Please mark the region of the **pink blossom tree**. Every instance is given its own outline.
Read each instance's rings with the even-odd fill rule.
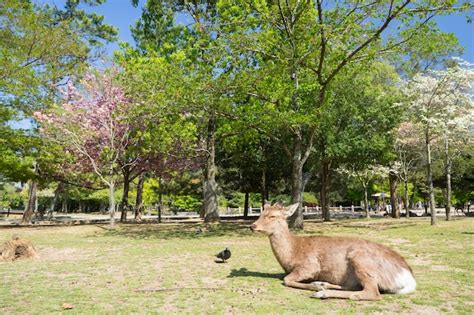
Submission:
[[[126,96],[124,91],[115,79],[117,71],[111,70],[104,72],[89,72],[79,81],[71,81],[63,91],[64,100],[61,105],[49,112],[36,112],[34,116],[40,124],[40,131],[44,139],[58,143],[64,147],[67,153],[74,156],[77,168],[84,172],[93,171],[109,191],[109,203],[110,225],[114,227],[115,203],[114,194],[120,171],[128,163],[120,163],[132,141],[131,132],[133,128],[127,116],[131,109],[132,103]]]

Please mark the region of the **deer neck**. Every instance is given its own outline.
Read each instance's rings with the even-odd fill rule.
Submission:
[[[295,248],[295,242],[296,240],[294,235],[292,235],[287,226],[280,231],[276,232],[269,236],[270,241],[273,253],[284,270],[288,273],[293,269],[294,256]]]

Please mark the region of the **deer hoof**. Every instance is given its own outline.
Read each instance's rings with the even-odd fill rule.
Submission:
[[[327,297],[324,290],[320,290],[322,291],[319,291],[315,293],[311,296],[311,298],[326,299]]]
[[[351,294],[349,298],[351,299],[349,300],[354,300],[356,301],[361,300],[361,295],[358,293],[353,293],[355,294]]]
[[[314,288],[316,291],[320,291],[326,289],[325,283],[320,281],[313,281],[315,282],[311,282],[311,284]]]

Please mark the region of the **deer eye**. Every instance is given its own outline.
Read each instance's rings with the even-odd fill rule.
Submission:
[[[278,217],[275,215],[271,215],[270,218],[273,219]]]

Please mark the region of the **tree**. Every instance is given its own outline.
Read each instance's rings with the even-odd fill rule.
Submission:
[[[108,73],[90,72],[81,80],[74,85],[71,81],[64,92],[64,104],[50,113],[35,112],[35,117],[41,124],[41,129],[42,136],[51,141],[56,142],[66,147],[66,154],[72,155],[77,161],[77,165],[85,171],[92,171],[97,175],[101,182],[109,188],[109,203],[110,225],[114,227],[115,203],[115,190],[119,168],[118,163],[123,156],[132,139],[130,136],[132,128],[126,119],[132,104],[115,78],[115,70]]]
[[[404,184],[404,202],[406,214],[406,217],[409,218],[409,212],[408,208],[409,202],[409,191],[408,186],[409,178],[416,166],[416,163],[419,159],[421,144],[420,140],[421,135],[420,135],[419,131],[413,123],[409,122],[402,122],[399,126],[396,131],[395,150],[397,154],[397,159],[392,167],[396,170],[399,178]]]
[[[369,165],[386,163],[388,159],[393,136],[389,131],[397,125],[400,110],[396,103],[399,99],[400,93],[396,87],[399,80],[398,76],[392,67],[382,62],[368,67],[358,67],[338,78],[335,82],[337,86],[332,89],[328,103],[320,114],[319,125],[314,143],[315,152],[310,162],[319,166],[320,192],[323,220],[330,221],[329,203],[330,181],[331,173],[340,165],[348,165],[349,169],[364,171]]]
[[[13,129],[7,122],[31,119],[33,111],[48,108],[56,96],[56,88],[64,83],[69,76],[81,73],[96,50],[106,42],[114,40],[117,32],[113,27],[103,23],[103,17],[93,13],[87,13],[78,7],[83,4],[94,6],[103,3],[103,0],[93,0],[87,1],[67,0],[63,9],[46,5],[38,5],[30,1],[5,0],[0,3],[0,14],[2,18],[0,24],[0,103],[2,108],[0,112],[1,130],[3,140],[0,144],[0,151],[3,157],[0,161],[0,172],[12,180],[30,181],[29,187],[34,188],[40,177],[37,172],[32,172],[33,164],[37,164],[36,170],[41,170],[41,166],[37,161],[43,152],[33,125],[25,130]],[[27,207],[25,221],[33,210]],[[32,191],[30,196],[36,195]],[[33,204],[30,200],[27,204]]]
[[[219,220],[218,209],[218,196],[216,151],[217,133],[220,123],[223,118],[219,113],[226,111],[229,101],[225,96],[229,93],[227,75],[231,67],[226,56],[226,48],[220,41],[219,21],[217,13],[216,1],[191,2],[185,1],[152,1],[147,1],[141,18],[134,28],[133,33],[140,52],[149,56],[158,56],[175,67],[183,75],[172,86],[186,86],[182,95],[174,93],[174,100],[179,100],[180,108],[186,107],[189,114],[197,127],[197,132],[201,145],[200,149],[204,156],[203,171],[203,208],[202,215],[206,221],[214,221]],[[185,26],[174,22],[173,14],[179,14],[189,19],[190,23]]]
[[[133,99],[135,104],[128,118],[130,122],[136,124],[132,135],[134,139],[134,145],[129,147],[125,156],[125,161],[133,161],[133,165],[127,170],[130,180],[144,172],[151,176],[155,176],[169,180],[171,172],[193,170],[202,160],[197,152],[197,127],[187,104],[188,81],[183,70],[180,66],[181,54],[169,56],[169,60],[152,52],[142,55],[133,50],[129,50],[117,58],[123,69],[121,76],[127,95]],[[140,211],[136,211],[137,216]],[[144,176],[141,180],[145,180]]]
[[[364,190],[364,208],[366,215],[366,219],[370,218],[370,214],[368,200],[368,190],[372,182],[377,178],[383,178],[387,176],[389,172],[389,168],[379,165],[370,165],[364,169],[355,169],[339,168],[338,171],[342,174],[355,178],[362,186]]]
[[[249,104],[256,109],[255,103],[260,103],[261,109],[257,111],[252,125],[259,123],[258,127],[264,129],[263,122],[271,121],[278,131],[273,129],[267,133],[282,145],[292,161],[291,194],[293,203],[301,203],[303,187],[303,169],[314,148],[315,134],[319,127],[319,113],[324,110],[331,98],[331,91],[336,87],[335,80],[348,69],[360,64],[367,65],[382,55],[403,54],[402,46],[409,43],[420,30],[427,23],[437,14],[444,14],[460,10],[468,10],[471,6],[468,1],[459,1],[446,3],[439,5],[431,1],[375,1],[367,4],[353,1],[339,1],[326,6],[318,0],[313,2],[309,1],[273,1],[269,2],[225,1],[219,6],[221,17],[234,26],[233,32],[228,36],[235,60],[248,60],[248,71],[253,74],[245,78],[244,85],[248,93],[254,100]],[[290,219],[290,227],[302,228],[303,224],[301,206]],[[388,34],[386,40],[381,40],[382,34]],[[263,115],[272,117],[269,119],[262,119]]]
[[[448,131],[456,121],[465,128],[469,128],[469,123],[461,123],[465,119],[472,121],[473,104],[471,92],[473,85],[474,72],[469,65],[459,60],[455,65],[443,70],[438,70],[430,71],[424,75],[416,75],[413,80],[406,85],[405,92],[410,99],[409,103],[409,107],[414,117],[424,134],[426,161],[427,183],[429,191],[429,198],[432,226],[436,223],[432,167],[432,145],[435,138],[443,134],[446,139]],[[450,170],[447,166],[446,171],[448,186],[450,185]],[[447,218],[449,218],[450,206],[450,197],[447,201]],[[445,152],[449,153],[449,139],[445,141]],[[449,158],[446,165],[449,166]],[[449,194],[451,194],[449,187]]]

